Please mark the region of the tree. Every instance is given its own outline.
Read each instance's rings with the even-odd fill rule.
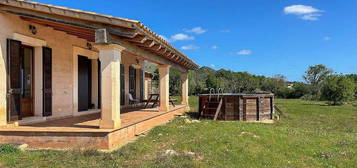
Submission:
[[[275,75],[271,78],[265,78],[261,85],[262,90],[267,91],[273,93],[277,95],[280,95],[280,93],[287,91],[286,89],[285,91],[286,85],[286,77],[283,75],[277,74],[279,75]],[[281,97],[284,97],[287,95],[284,92],[284,96]],[[279,94],[278,93],[279,91]]]
[[[207,76],[206,85],[208,88],[212,88],[217,89],[219,88],[219,81],[216,76],[216,75],[212,73]]]
[[[309,89],[308,85],[305,84],[300,82],[295,82],[297,83],[294,83],[292,88],[293,90],[293,92],[291,94],[291,98],[300,98],[309,93]]]
[[[352,80],[354,82],[355,86],[355,99],[357,99],[357,74],[350,74],[345,76],[348,76],[346,77]]]
[[[176,96],[181,94],[181,77],[180,73],[172,69],[169,72],[169,91],[170,95],[176,95]]]
[[[329,75],[324,81],[322,87],[322,96],[323,100],[325,100],[330,101],[332,105],[340,105],[354,98],[355,90],[355,85],[352,80],[346,77],[347,76],[337,75]]]
[[[314,96],[319,97],[320,95],[320,86],[326,77],[333,73],[333,71],[325,66],[326,65],[319,64],[318,65],[310,66],[309,65],[308,69],[303,76],[304,80],[309,84],[311,85],[311,94]]]

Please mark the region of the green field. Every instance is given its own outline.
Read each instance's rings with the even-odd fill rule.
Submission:
[[[141,167],[268,167],[357,167],[357,107],[352,105],[336,106],[328,106],[323,102],[316,102],[297,100],[277,100],[277,104],[288,115],[274,124],[212,121],[204,120],[191,122],[189,118],[181,117],[163,126],[156,127],[145,136],[141,137],[136,141],[125,146],[120,149],[110,153],[104,153],[93,150],[48,151],[50,150],[20,152],[8,146],[0,146],[0,166],[15,167]],[[190,97],[192,111],[191,116],[195,117],[197,106],[197,97]],[[167,150],[173,150],[169,155]]]

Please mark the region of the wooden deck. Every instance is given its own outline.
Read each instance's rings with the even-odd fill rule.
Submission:
[[[67,148],[78,147],[85,144],[90,144],[91,147],[101,149],[110,149],[127,141],[135,137],[135,136],[156,126],[166,122],[171,119],[176,115],[187,111],[187,106],[182,105],[178,105],[175,107],[170,106],[170,110],[166,112],[160,112],[158,108],[146,109],[141,109],[133,111],[126,111],[121,113],[121,128],[115,129],[99,129],[100,113],[92,114],[81,116],[66,118],[34,124],[31,124],[23,126],[12,126],[0,127],[0,143],[9,143],[11,142],[26,143],[35,148]]]

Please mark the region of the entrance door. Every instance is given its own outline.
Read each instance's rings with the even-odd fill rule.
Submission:
[[[26,46],[22,46],[21,49],[21,72],[20,70],[21,78],[21,117],[25,117],[34,116],[33,105],[33,57],[34,51],[33,47]]]
[[[82,56],[78,56],[78,111],[86,111],[91,108],[92,105],[91,100],[91,60],[86,57]]]
[[[32,47],[22,45],[20,41],[9,39],[7,41],[7,99],[8,121],[12,121],[21,120],[23,117],[34,116],[33,100],[34,96],[34,89],[33,85],[34,73],[33,69],[34,65],[34,48]],[[51,116],[52,114],[52,52],[51,48],[43,47],[43,116]]]

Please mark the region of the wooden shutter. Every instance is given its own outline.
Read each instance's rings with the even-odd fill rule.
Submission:
[[[145,76],[145,72],[142,70],[140,70],[140,100],[143,100],[144,98],[144,86]]]
[[[7,97],[8,121],[15,121],[21,119],[21,103],[20,105],[21,97],[21,43],[22,42],[9,39],[7,41]]]
[[[51,116],[52,114],[52,49],[47,47],[43,47],[43,116]]]
[[[120,103],[121,105],[125,105],[125,69],[124,64],[121,64],[120,67]]]
[[[100,110],[101,106],[101,77],[102,79],[101,74],[102,70],[101,69],[101,62],[98,58],[98,107]]]
[[[132,95],[133,98],[136,99],[136,69],[135,69],[131,66],[129,66],[129,91]]]

